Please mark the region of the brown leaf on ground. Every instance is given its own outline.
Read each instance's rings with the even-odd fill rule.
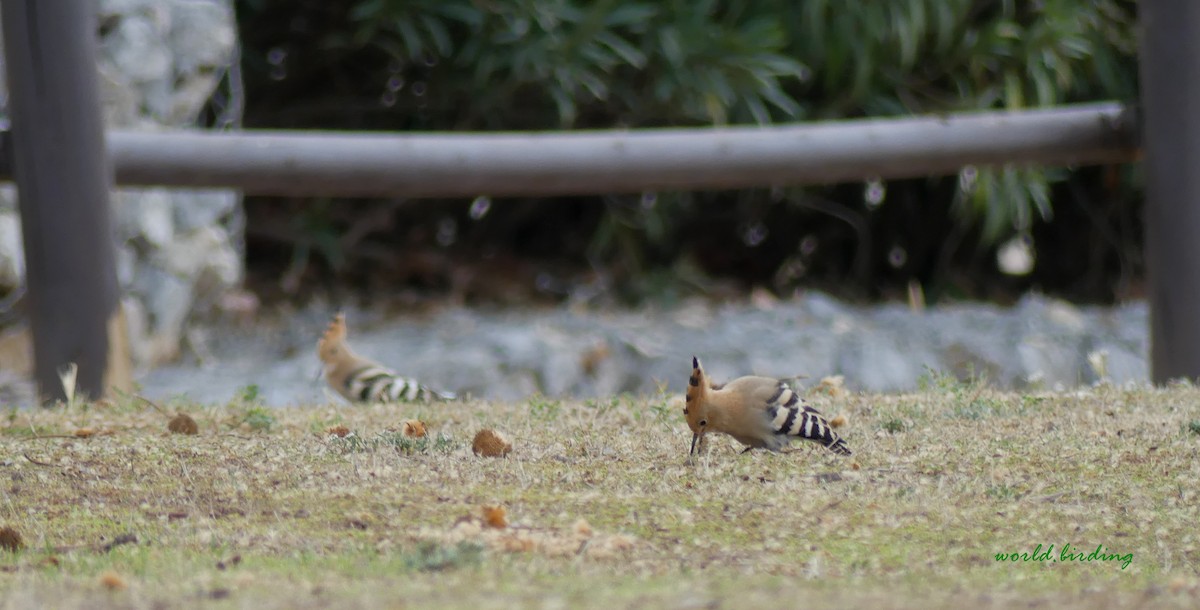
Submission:
[[[127,581],[121,576],[114,571],[109,570],[100,575],[100,584],[110,591],[118,591],[126,589],[128,585]]]
[[[815,388],[816,392],[824,393],[834,398],[840,398],[846,396],[847,392],[844,387],[844,377],[840,375],[823,377]]]
[[[508,455],[512,449],[512,445],[500,432],[490,429],[482,429],[474,438],[472,446],[473,452],[477,455],[488,457],[503,457]]]
[[[405,421],[402,428],[402,432],[403,436],[413,438],[422,438],[427,436],[427,431],[425,423],[419,420],[414,419]]]
[[[508,524],[505,507],[501,505],[482,505],[483,522],[489,527],[500,529],[506,528]]]
[[[326,429],[327,434],[341,438],[345,437],[350,433],[350,429],[344,425],[339,425],[330,427]]]
[[[176,434],[195,435],[199,433],[198,425],[193,418],[184,413],[179,413],[171,419],[168,425],[168,430],[172,433]]]
[[[9,526],[0,528],[0,550],[15,552],[22,549],[25,545],[21,536],[15,529]]]

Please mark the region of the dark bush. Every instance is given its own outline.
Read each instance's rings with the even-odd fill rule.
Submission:
[[[240,0],[247,127],[458,131],[739,124],[1041,106],[1101,99],[1132,100],[1136,93],[1135,2],[1116,0],[837,2],[830,0],[749,1],[509,0]],[[515,286],[559,298],[584,286],[632,297],[716,289],[706,278],[732,278],[737,289],[760,285],[781,293],[811,285],[849,296],[890,297],[919,281],[929,298],[964,296],[1004,299],[1032,287],[1080,300],[1108,300],[1127,295],[1140,272],[1140,185],[1128,167],[1042,170],[1013,167],[949,177],[811,188],[506,201],[251,201],[249,241],[252,269],[267,277],[287,269],[286,289],[314,276],[369,287],[455,293],[468,298],[501,299]],[[996,269],[995,247],[1013,238],[1032,240],[1039,263],[1028,276],[1007,277]]]

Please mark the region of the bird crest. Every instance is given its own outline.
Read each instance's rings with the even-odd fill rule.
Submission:
[[[708,406],[706,402],[707,394],[710,388],[710,383],[697,357],[693,356],[693,369],[685,395],[684,415],[689,427],[693,432],[693,440],[691,453],[695,452],[696,445],[703,436],[708,423],[707,418]]]
[[[344,345],[347,332],[344,314],[339,312],[334,317],[319,340],[317,346],[319,358],[324,363],[328,364],[333,362],[344,355],[345,349]]]

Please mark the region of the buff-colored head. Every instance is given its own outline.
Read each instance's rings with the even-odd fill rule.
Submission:
[[[685,418],[689,427],[693,433],[691,448],[688,454],[694,454],[708,429],[708,408],[707,396],[711,385],[698,359],[694,355],[693,360],[693,369],[686,392],[684,412]]]
[[[345,343],[347,332],[344,314],[338,313],[329,325],[317,344],[318,357],[327,366],[333,365],[348,355],[348,349]]]

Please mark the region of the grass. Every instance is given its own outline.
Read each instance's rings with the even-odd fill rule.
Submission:
[[[0,414],[0,527],[13,527],[24,539],[24,550],[0,553],[0,608],[154,608],[198,605],[239,608],[436,606],[472,609],[523,606],[610,607],[809,607],[874,606],[908,608],[1033,605],[1058,607],[1193,606],[1200,602],[1200,391],[1190,387],[1128,390],[1105,386],[1072,393],[1014,394],[939,378],[914,395],[816,396],[825,413],[848,415],[843,432],[855,454],[844,459],[807,444],[784,454],[739,453],[735,442],[722,437],[699,459],[687,460],[688,434],[677,401],[623,397],[582,402],[535,397],[524,403],[376,406],[325,405],[265,411],[250,393],[222,407],[173,402],[168,412],[185,411],[200,424],[196,437],[166,433],[167,416],[133,400]],[[502,430],[515,444],[508,459],[480,458],[470,452],[472,434],[485,426]],[[997,553],[1033,552],[1038,544],[1055,548],[1043,561],[996,561]],[[410,417],[427,421],[431,437],[410,440],[398,432]],[[1082,556],[1100,546],[1110,560],[1059,561],[1065,543]],[[346,437],[326,433],[336,425],[350,430]],[[505,528],[488,526],[496,513]]]

